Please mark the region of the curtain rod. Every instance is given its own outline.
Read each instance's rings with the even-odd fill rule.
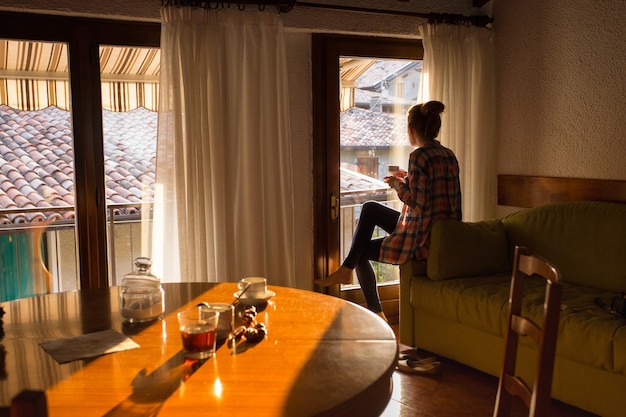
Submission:
[[[387,10],[370,8],[347,6],[295,1],[296,6],[315,8],[320,8],[345,11],[366,13],[383,14],[408,16],[428,19],[428,23],[440,23],[461,24],[468,23],[477,26],[485,26],[490,23],[494,23],[494,19],[486,15],[474,16],[467,16],[459,14],[423,13],[415,12],[410,12],[395,10]]]
[[[274,7],[281,13],[286,13],[293,9],[296,3],[296,0],[237,0],[215,1],[215,2],[203,0],[161,0],[162,7],[168,7],[172,6],[177,7],[186,6],[203,8],[208,9],[228,8],[232,5],[236,6],[240,10],[245,10],[248,5],[257,5],[260,11],[264,11],[267,7],[267,6]]]
[[[214,2],[203,0],[161,0],[162,7],[175,6],[186,6],[199,7],[210,9],[226,8],[235,5],[241,10],[245,10],[248,5],[257,5],[260,10],[265,10],[267,6],[274,7],[281,13],[286,13],[290,11],[295,7],[315,8],[335,10],[364,13],[383,14],[408,16],[428,19],[428,23],[471,24],[477,26],[486,26],[495,20],[487,15],[473,16],[467,16],[459,14],[451,14],[429,13],[410,12],[395,10],[388,10],[359,7],[316,3],[293,0],[236,0],[218,1]]]

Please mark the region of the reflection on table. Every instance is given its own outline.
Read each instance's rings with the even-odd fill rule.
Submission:
[[[277,293],[268,303],[258,307],[257,321],[265,323],[269,334],[258,344],[221,342],[215,356],[205,361],[184,359],[175,312],[201,302],[231,302],[237,288],[234,283],[182,283],[164,284],[166,310],[162,319],[146,324],[131,325],[124,323],[120,314],[117,287],[40,296],[4,303],[4,338],[1,342],[6,352],[6,378],[0,382],[0,405],[8,405],[12,397],[24,389],[46,390],[50,416],[226,415],[306,416],[313,415],[377,416],[384,409],[391,395],[391,378],[397,358],[397,345],[392,330],[375,315],[360,307],[335,297],[283,287],[269,287]],[[39,344],[48,340],[78,336],[112,328],[130,338],[141,347],[59,365]]]

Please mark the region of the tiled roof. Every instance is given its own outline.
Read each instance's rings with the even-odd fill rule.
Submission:
[[[360,173],[348,168],[342,166],[340,170],[341,205],[361,204],[369,200],[374,200],[383,201],[388,200],[389,194],[393,192],[385,182]]]
[[[22,111],[0,104],[0,209],[66,207],[74,205],[73,187],[73,154],[70,113],[54,107],[49,107],[39,111]],[[104,110],[104,127],[105,178],[108,204],[126,204],[152,200],[155,168],[155,149],[157,126],[157,113],[140,108],[132,111],[120,113]],[[388,146],[394,143],[406,144],[405,117],[354,108],[341,114],[341,123],[345,133],[342,137],[342,147],[358,147],[367,142],[367,148]],[[382,181],[342,168],[341,193],[388,188]],[[0,216],[0,224],[28,223],[49,220],[71,219],[75,216],[73,211],[55,212],[41,211]],[[123,209],[122,214],[134,213],[134,209]],[[400,122],[400,127],[394,127],[392,122]]]
[[[347,148],[361,148],[365,149],[380,148],[386,148],[392,146],[409,146],[407,135],[407,123],[405,114],[398,115],[390,113],[378,112],[354,107],[341,113],[340,119],[341,129],[341,146]]]
[[[33,112],[16,110],[1,104],[0,109],[0,208],[9,209],[30,208],[65,207],[74,205],[73,190],[73,153],[70,116],[68,112],[52,107]],[[142,196],[152,197],[154,180],[157,113],[139,108],[124,114],[104,110],[105,176],[108,204],[142,202]],[[74,217],[74,212],[57,213],[48,211],[13,215],[0,218],[0,223],[24,223]],[[124,214],[134,211],[125,209]]]
[[[379,180],[344,167],[340,167],[340,188],[342,193],[351,192],[380,191],[382,190],[387,191],[391,188],[383,181]]]

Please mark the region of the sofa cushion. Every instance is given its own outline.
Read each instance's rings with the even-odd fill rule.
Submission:
[[[426,311],[489,333],[502,338],[502,311],[508,301],[510,282],[510,273],[504,273],[492,276],[452,279],[438,281],[423,277],[414,277],[411,289],[411,296],[410,301],[412,306],[417,309]]]
[[[472,223],[446,219],[434,221],[431,232],[429,253],[427,260],[427,271],[428,277],[434,280],[441,280],[462,277],[482,276],[504,272],[510,272],[511,268],[508,256],[508,244],[503,225],[500,220],[491,220]]]
[[[595,304],[594,298],[608,299],[611,294],[598,289],[563,283],[562,310],[559,325],[559,334],[557,342],[557,356],[600,369],[617,372],[624,372],[616,363],[623,354],[616,355],[616,347],[614,337],[620,328],[626,326],[626,321],[612,315],[606,310]],[[544,294],[543,289],[545,285],[543,280],[539,278],[531,278],[526,281],[526,286],[522,309],[523,314],[528,315],[534,322],[541,323],[542,317]],[[521,342],[527,344],[531,343],[522,337]],[[505,311],[502,317],[506,317]],[[503,330],[506,326],[504,321]]]

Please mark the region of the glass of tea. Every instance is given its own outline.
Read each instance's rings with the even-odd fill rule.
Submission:
[[[186,357],[193,359],[205,359],[211,357],[215,353],[216,345],[216,335],[220,312],[201,304],[189,309],[179,312],[178,317],[179,328],[181,333],[183,349]]]

